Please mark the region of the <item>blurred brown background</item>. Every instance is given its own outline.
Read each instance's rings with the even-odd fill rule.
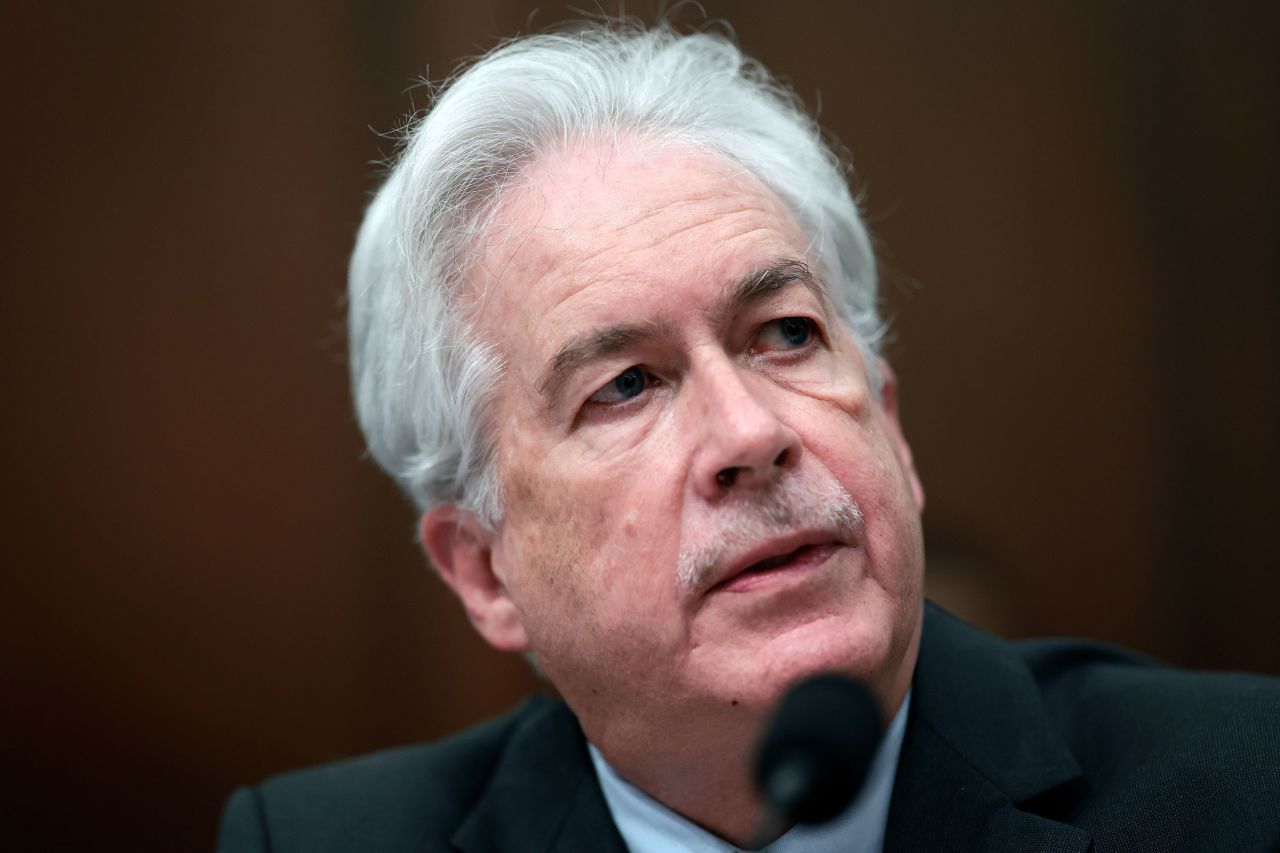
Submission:
[[[6,10],[0,30],[5,65],[4,432],[7,466],[2,598],[4,811],[28,849],[209,850],[221,801],[233,786],[287,768],[442,734],[504,708],[537,684],[521,662],[484,649],[413,545],[414,513],[363,454],[347,398],[340,302],[348,250],[389,132],[426,91],[405,89],[428,68],[435,79],[504,36],[555,22],[566,10],[519,0],[468,3],[225,0],[217,4],[51,4]],[[730,18],[744,46],[789,80],[851,150],[883,254],[907,430],[929,495],[930,591],[959,611],[1004,634],[1082,633],[1134,646],[1186,666],[1280,671],[1276,536],[1280,379],[1280,71],[1275,4],[1134,2],[707,3],[707,14]]]

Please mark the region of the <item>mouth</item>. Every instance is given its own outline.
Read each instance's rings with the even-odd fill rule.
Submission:
[[[826,562],[829,557],[837,551],[848,546],[836,540],[825,537],[817,541],[806,541],[793,545],[788,543],[763,549],[767,555],[753,560],[755,554],[749,555],[734,568],[727,572],[724,578],[710,588],[709,592],[747,592],[782,580],[789,575],[798,574],[817,567]]]

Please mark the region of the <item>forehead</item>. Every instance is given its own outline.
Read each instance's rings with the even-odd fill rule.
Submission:
[[[713,297],[741,274],[781,256],[806,257],[808,244],[785,207],[758,179],[720,156],[684,145],[657,150],[637,144],[583,145],[544,158],[529,169],[521,183],[509,191],[495,213],[481,250],[482,262],[471,278],[480,333],[501,348],[510,367],[545,356],[569,327],[620,320],[623,313],[657,321],[677,314],[691,297]]]

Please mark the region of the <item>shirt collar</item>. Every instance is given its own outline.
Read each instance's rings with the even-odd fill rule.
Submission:
[[[860,793],[843,813],[826,824],[793,827],[767,848],[771,853],[849,853],[881,853],[891,795],[905,730],[911,695],[909,691],[879,745]],[[734,853],[740,849],[698,826],[660,803],[619,776],[594,745],[589,743],[588,748],[607,804],[618,829],[631,853],[663,853],[675,849],[701,853]]]

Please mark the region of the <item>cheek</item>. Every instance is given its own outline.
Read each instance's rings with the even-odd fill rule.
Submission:
[[[662,515],[665,504],[657,490],[645,488],[660,479],[651,471],[648,476],[626,477],[624,471],[609,470],[594,478],[557,476],[546,470],[535,472],[514,472],[504,484],[513,512],[503,523],[510,533],[508,554],[513,591],[519,607],[535,620],[577,625],[585,630],[591,625],[621,628],[629,621],[645,621],[651,604],[670,597],[664,587],[675,588],[671,576],[678,519]],[[581,473],[582,465],[561,466]]]
[[[511,555],[520,563],[510,588],[525,629],[545,671],[563,690],[595,692],[613,690],[620,682],[636,686],[655,678],[653,662],[667,657],[683,638],[674,580],[674,549],[670,547],[668,526],[654,516],[655,503],[633,489],[607,488],[573,490],[561,481],[560,487],[513,489],[509,494],[533,511],[523,512],[518,550]]]
[[[583,499],[569,488],[569,484],[530,476],[524,472],[515,472],[503,480],[507,506],[512,508],[503,521],[510,583],[519,606],[542,611],[559,599],[566,599],[563,606],[569,608],[580,605],[583,595],[584,565],[600,548],[599,540],[605,528],[604,509],[598,502]]]
[[[826,406],[858,424],[864,425],[871,418],[874,402],[861,365],[861,359],[851,344],[847,347],[841,348],[789,375],[786,384],[790,390]]]
[[[867,546],[873,569],[879,573],[895,569],[901,577],[881,577],[882,584],[895,587],[913,583],[914,569],[905,568],[920,562],[921,540],[919,518],[910,484],[900,461],[890,427],[877,407],[855,388],[845,397],[823,398],[830,404],[814,412],[808,421],[806,445],[847,489],[862,509],[866,522]]]

